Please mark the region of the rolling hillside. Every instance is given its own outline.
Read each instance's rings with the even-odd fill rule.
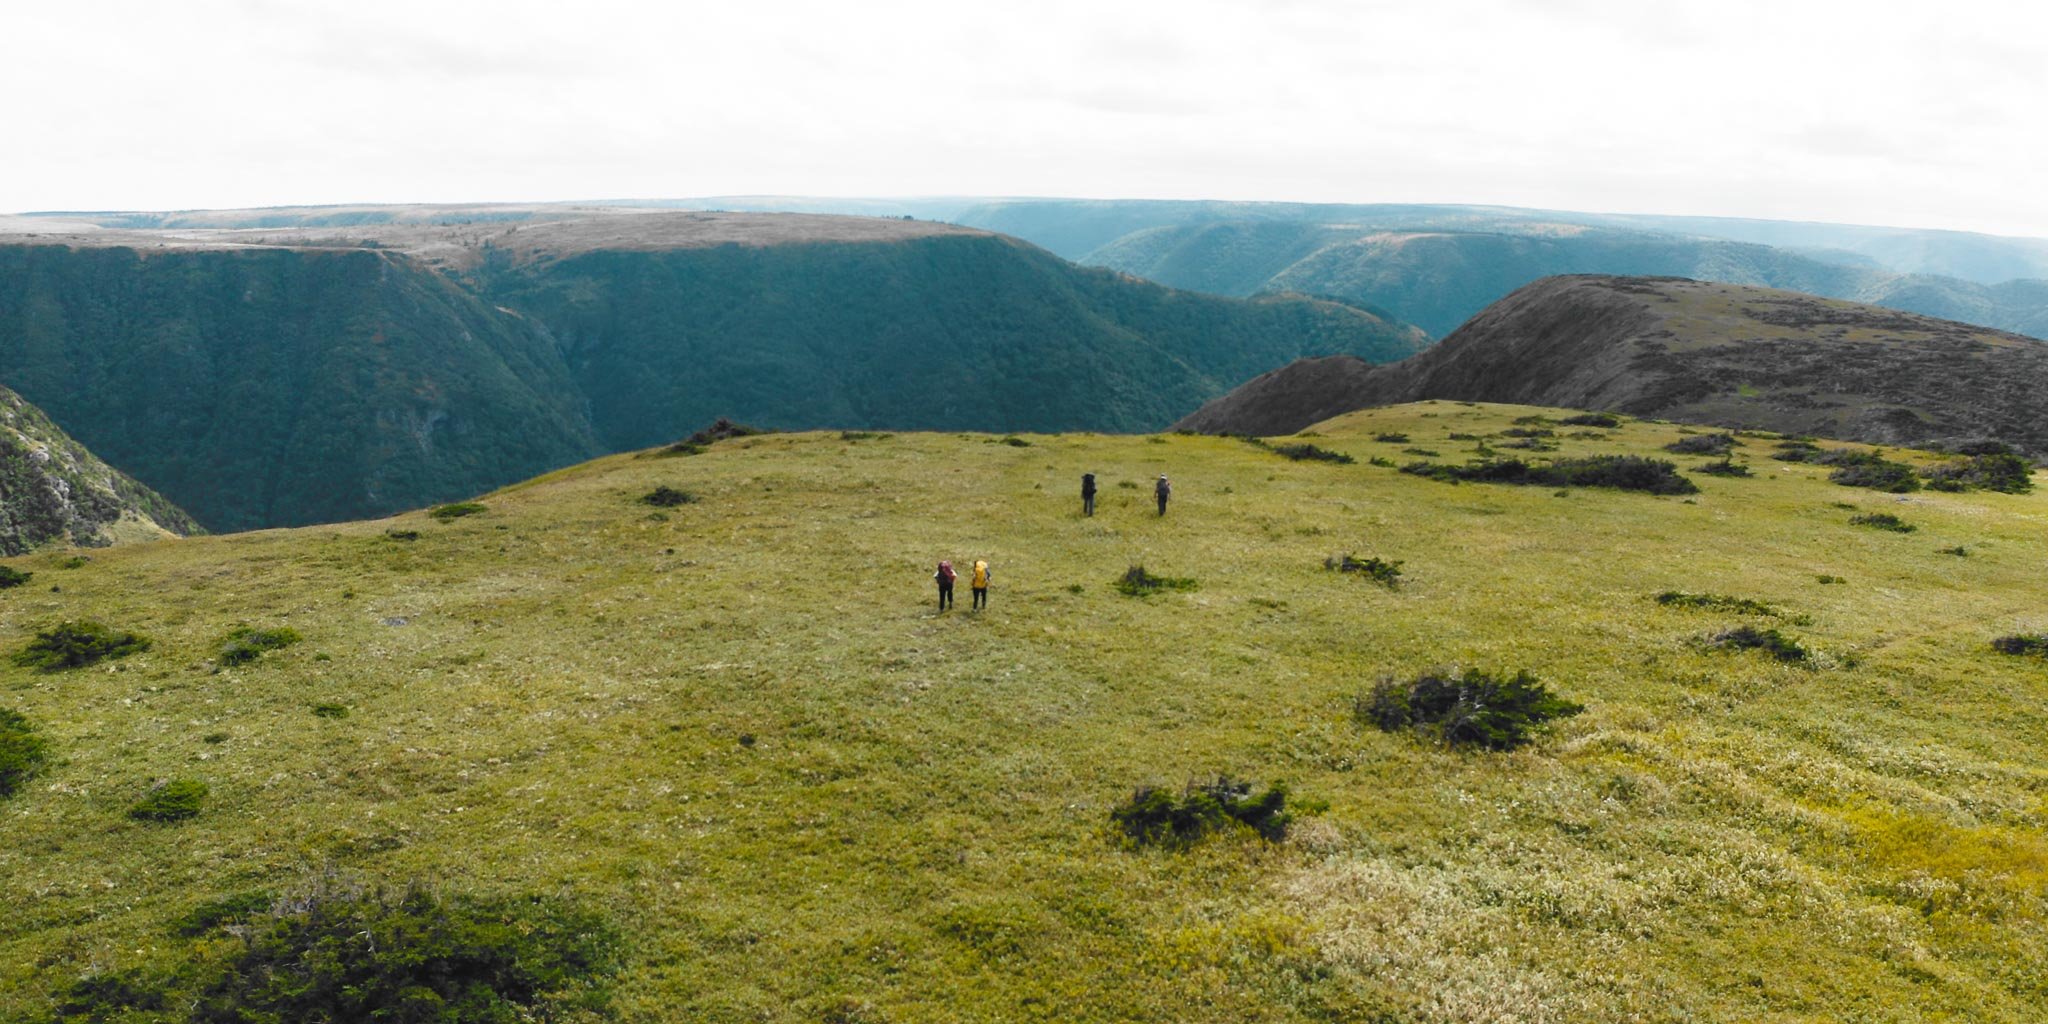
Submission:
[[[495,915],[462,935],[472,955],[575,933],[591,956],[573,992],[512,990],[513,998],[571,1020],[1307,1022],[2033,1021],[2048,990],[2048,777],[2040,661],[1994,651],[1993,638],[2042,630],[2041,492],[1881,495],[1826,482],[1827,467],[1770,461],[1772,438],[1735,439],[1748,479],[1694,474],[1692,496],[1437,482],[1390,465],[1532,439],[1557,458],[1649,454],[1695,434],[1649,422],[1586,432],[1553,410],[1439,403],[1364,411],[1320,426],[1309,443],[1357,462],[1289,461],[1272,448],[1216,437],[788,434],[723,441],[692,457],[613,456],[482,497],[473,513],[114,547],[46,589],[0,591],[0,648],[15,653],[58,623],[89,618],[154,641],[146,652],[51,674],[0,662],[0,707],[19,714],[48,753],[0,804],[0,1020],[204,1020],[351,997],[297,985],[340,962],[402,961],[443,926],[361,931],[344,915],[316,956],[259,959],[321,935],[322,913],[423,892]],[[1376,679],[1412,680],[1443,665],[1534,677],[1582,709],[1515,750],[1449,749],[1428,735],[1374,725]],[[1284,790],[1291,821],[1270,840],[1235,826],[1182,845],[1137,845],[1111,816],[1141,786],[1213,781],[1219,773]],[[994,561],[991,609],[934,614],[929,575],[940,557]],[[1344,554],[1399,563],[1393,587],[1324,566]],[[1146,597],[1118,592],[1132,564],[1183,584]],[[1084,470],[1105,487],[1097,517],[1081,519],[1073,491]],[[1163,471],[1179,485],[1163,520],[1143,487]],[[423,1012],[440,996],[417,986],[389,997]],[[1884,512],[1912,534],[1852,523]],[[282,646],[244,657],[250,629]],[[1781,654],[1735,645],[1775,634]],[[52,555],[8,562],[41,573]]]
[[[1395,366],[1369,367],[1339,359],[1306,361],[1257,377],[1180,421],[1179,429],[1258,434],[1290,432],[1349,409],[1429,398],[1516,402],[1604,409],[1690,422],[1768,429],[1894,445],[1992,437],[2034,453],[2048,453],[2048,346],[2029,338],[1869,306],[1774,290],[1676,280],[1582,276],[1545,279],[1502,299],[1425,353]]]
[[[464,207],[276,210],[239,229],[234,214],[40,224],[45,230],[0,237],[0,380],[40,405],[82,441],[221,531],[368,517],[469,495],[600,453],[675,439],[721,415],[781,427],[1153,430],[1260,369],[1304,356],[1344,353],[1384,362],[1416,352],[1426,340],[1417,329],[1338,303],[1290,296],[1244,301],[1180,292],[1102,270],[1075,267],[1027,245],[971,229],[902,220],[788,215],[719,215],[613,209]]]
[[[0,387],[0,555],[21,555],[51,544],[90,547],[191,534],[198,527],[186,514],[131,478],[109,466],[64,433],[38,409],[11,391]]]

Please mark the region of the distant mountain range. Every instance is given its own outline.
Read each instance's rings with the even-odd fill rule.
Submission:
[[[192,519],[159,495],[103,462],[57,427],[42,411],[11,390],[0,386],[0,555],[20,555],[54,543],[96,548],[120,542],[186,535],[199,529]]]
[[[2036,453],[2048,453],[2048,346],[2033,339],[1876,307],[1769,289],[1671,279],[1570,276],[1540,280],[1499,301],[1429,350],[1397,365],[1373,366],[1341,357],[1302,361],[1254,379],[1179,421],[1179,429],[1266,435],[1290,433],[1349,410],[1426,399],[1450,399],[1605,410],[1689,422],[1774,430],[1878,443],[1923,445],[1948,440],[1995,438]]]
[[[469,495],[605,452],[670,441],[721,415],[771,427],[1150,431],[1265,368],[1305,356],[1343,353],[1381,362],[1406,357],[1428,342],[1421,330],[1343,303],[1289,295],[1243,300],[1170,289],[1108,270],[1081,268],[1023,242],[972,229],[898,219],[540,207],[365,208],[14,218],[0,242],[0,382],[16,388],[104,457],[152,484],[215,530],[365,518]]]

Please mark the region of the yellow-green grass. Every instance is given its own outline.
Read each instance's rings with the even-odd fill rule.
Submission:
[[[1769,461],[1769,440],[1743,440],[1754,479],[1697,476],[1697,497],[1440,483],[1367,463],[1421,445],[1455,461],[1529,408],[1425,403],[1352,414],[1318,427],[1312,443],[1358,457],[1355,465],[1292,461],[1235,440],[1207,437],[901,435],[852,441],[821,432],[728,440],[695,457],[612,457],[480,498],[489,511],[441,524],[426,517],[115,547],[68,571],[51,555],[15,560],[35,581],[0,595],[0,648],[64,619],[92,618],[154,637],[149,653],[69,674],[0,668],[0,702],[40,723],[56,761],[0,811],[0,1015],[35,1011],[92,970],[172,962],[184,949],[166,925],[197,902],[251,889],[288,890],[321,871],[485,893],[564,893],[612,914],[632,943],[615,1006],[625,1021],[1165,1021],[2032,1020],[2048,994],[2042,887],[2048,883],[2048,666],[1992,652],[1993,636],[2048,626],[2047,494],[1875,494],[1826,483],[1826,467]],[[1441,665],[1530,670],[1588,710],[1514,754],[1460,753],[1357,725],[1351,702],[1377,679]],[[1122,849],[1108,811],[1140,783],[1178,784],[1226,772],[1329,804],[1277,845],[1237,835],[1178,852]],[[1791,618],[1768,621],[1817,651],[1812,668],[1708,649],[1700,638],[1743,619],[1658,606],[1652,595],[1672,589],[1761,599]],[[123,811],[157,779],[196,778],[212,787],[205,813],[180,825],[131,821]],[[1633,422],[1596,435],[1560,426],[1561,455],[1656,451],[1684,428]],[[992,561],[991,609],[935,614],[932,568]],[[219,642],[241,625],[294,627],[306,640],[244,666],[208,671]],[[1343,552],[1403,561],[1398,590],[1322,568]],[[1132,599],[1111,586],[1132,563],[1199,589]],[[1900,514],[1916,534],[1858,528],[1837,502]],[[660,484],[702,499],[660,512],[635,500]],[[1094,519],[1079,516],[1078,477],[1094,471],[1103,488]],[[1154,516],[1150,482],[1164,471],[1176,482],[1170,514]]]

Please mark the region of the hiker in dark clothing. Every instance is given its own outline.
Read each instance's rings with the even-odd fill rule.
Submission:
[[[934,575],[938,587],[939,610],[943,612],[952,606],[954,587],[957,574],[949,561],[941,560]]]
[[[1159,516],[1165,516],[1168,502],[1172,489],[1167,476],[1162,473],[1155,486],[1155,495],[1157,499]]]
[[[1085,473],[1082,479],[1081,495],[1084,507],[1084,516],[1092,516],[1094,512],[1095,497],[1097,490],[1095,477],[1094,473]]]

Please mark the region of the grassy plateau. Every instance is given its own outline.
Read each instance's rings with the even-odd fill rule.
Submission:
[[[2044,493],[1877,493],[1827,482],[1828,466],[1770,460],[1775,438],[1739,435],[1732,456],[1752,477],[1712,476],[1661,450],[1690,431],[1647,421],[1594,432],[1554,423],[1567,412],[1438,402],[1350,413],[1305,439],[1349,464],[1208,436],[779,434],[720,440],[695,455],[609,457],[476,498],[480,511],[168,541],[8,560],[34,580],[0,593],[0,653],[62,623],[88,621],[148,639],[147,649],[61,672],[0,661],[0,705],[32,724],[46,758],[0,810],[0,1019],[41,1020],[84,980],[126,970],[169,971],[237,938],[181,938],[176,923],[203,904],[337,884],[419,886],[467,899],[556,898],[613,922],[622,948],[608,1006],[573,1011],[628,1021],[2031,1021],[2048,997],[2048,661],[1994,650],[1993,639],[2048,630]],[[1532,677],[1583,709],[1510,752],[1457,748],[1360,720],[1375,683],[1449,667]],[[1534,415],[1552,421],[1539,460],[1632,454],[1674,460],[1697,494],[1447,481],[1399,471],[1418,445],[1457,465]],[[1285,838],[1230,826],[1182,846],[1136,846],[1111,817],[1142,786],[1181,790],[1223,776],[1287,790]],[[932,570],[991,561],[990,608],[937,613]],[[1800,660],[1714,641],[1743,625],[1782,633]],[[1398,581],[1331,569],[1347,556],[1399,565]],[[1909,535],[1851,524],[1880,511],[1916,526]],[[1175,485],[1168,515],[1155,516],[1151,482],[1167,472]],[[1096,516],[1080,516],[1081,473],[1101,482]],[[1132,566],[1177,586],[1119,591]],[[108,1019],[185,1020],[177,1004]],[[176,795],[196,816],[140,813]],[[695,500],[643,501],[664,486]]]

